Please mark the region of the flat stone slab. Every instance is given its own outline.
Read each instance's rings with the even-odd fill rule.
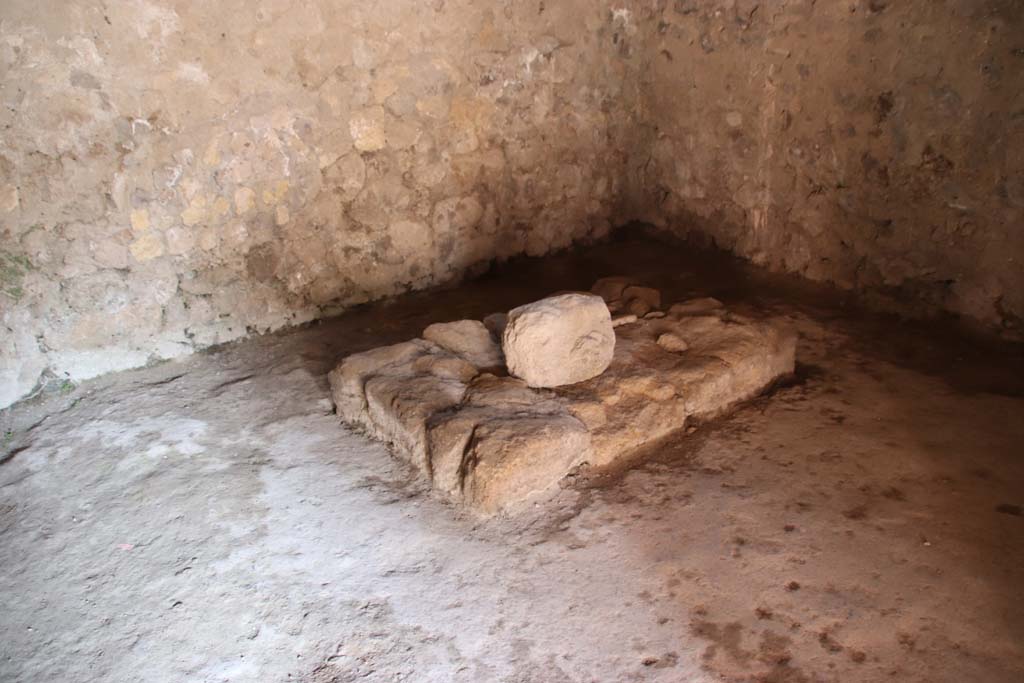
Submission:
[[[501,368],[504,364],[504,358],[501,347],[494,339],[490,331],[483,322],[474,320],[461,320],[448,323],[436,323],[429,326],[423,331],[423,338],[435,343],[481,368]]]
[[[418,339],[346,357],[328,376],[338,416],[391,446],[394,452],[418,467],[441,493],[486,515],[511,510],[549,489],[579,465],[602,467],[686,426],[688,420],[712,417],[759,393],[778,378],[794,372],[796,336],[772,321],[751,319],[729,313],[718,301],[708,298],[671,304],[661,317],[631,318],[614,328],[615,342],[611,363],[603,373],[585,381],[549,389],[535,388],[508,374],[482,336],[483,325],[473,320],[447,324],[443,335],[430,331],[435,341]],[[644,304],[660,304],[651,290],[642,292]],[[457,336],[460,329],[470,337],[463,345]],[[501,331],[490,327],[495,346]]]

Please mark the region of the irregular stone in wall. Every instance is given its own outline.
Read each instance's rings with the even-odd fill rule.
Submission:
[[[385,114],[382,109],[377,108],[361,112],[352,117],[349,123],[349,129],[356,149],[361,152],[373,152],[386,148],[387,140],[384,123]]]
[[[164,244],[160,235],[156,233],[149,233],[143,235],[130,244],[129,249],[132,255],[137,261],[142,262],[148,261],[163,255],[164,251]]]
[[[507,326],[504,331],[502,344],[510,374],[521,378],[533,387],[553,387],[587,380],[603,372],[611,361],[615,344],[615,336],[608,307],[600,297],[588,294],[571,293],[551,297],[510,310]]]

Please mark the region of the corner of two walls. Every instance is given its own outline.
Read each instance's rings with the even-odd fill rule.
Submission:
[[[50,382],[81,379],[191,352],[195,349],[330,314],[351,305],[454,279],[480,264],[522,253],[535,255],[605,235],[618,218],[618,199],[637,80],[631,16],[596,0],[518,2],[443,0],[214,2],[132,0],[105,6],[88,0],[70,0],[57,11],[28,0],[9,0],[0,11],[0,57],[3,67],[0,162],[0,408]]]
[[[0,59],[4,69],[0,177],[0,408],[50,380],[81,379],[337,312],[355,304],[457,278],[480,264],[522,253],[535,255],[605,235],[612,226],[639,219],[681,235],[700,234],[754,262],[845,287],[898,295],[1019,335],[1024,302],[1024,10],[1013,0],[958,2],[863,0],[621,0],[529,1],[416,0],[192,3],[174,0],[131,0],[107,9],[88,0],[70,0],[57,12],[41,12],[37,1],[13,0],[0,7]]]
[[[1021,338],[1024,313],[1024,41],[1024,6],[1013,0],[948,1],[892,0],[657,0],[645,16],[641,94],[645,141],[630,165],[630,204],[635,218],[681,235],[699,235],[757,263],[863,292],[879,304],[918,314],[947,310],[1011,338]]]

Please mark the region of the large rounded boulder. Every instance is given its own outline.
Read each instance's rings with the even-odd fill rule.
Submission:
[[[509,312],[507,323],[503,334],[502,345],[509,374],[524,380],[530,387],[554,387],[581,382],[599,375],[607,369],[612,359],[615,346],[615,335],[609,310],[605,302],[600,296],[582,293],[568,293],[550,297],[516,308]]]

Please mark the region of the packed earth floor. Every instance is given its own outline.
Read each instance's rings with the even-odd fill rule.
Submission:
[[[0,467],[0,680],[13,682],[436,681],[551,683],[584,681],[955,682],[1017,683],[1024,679],[1024,364],[1020,348],[972,337],[944,322],[908,323],[862,310],[835,292],[760,272],[724,257],[635,240],[608,244],[543,260],[508,263],[474,282],[367,306],[319,324],[236,343],[178,361],[52,389],[3,413]],[[326,374],[344,355],[417,336],[432,322],[484,316],[561,290],[586,288],[605,275],[632,275],[676,298],[714,295],[731,308],[783,316],[799,333],[796,376],[734,412],[669,439],[615,471],[579,471],[549,497],[520,514],[483,520],[435,496],[419,475],[378,444],[344,427],[332,412]]]

